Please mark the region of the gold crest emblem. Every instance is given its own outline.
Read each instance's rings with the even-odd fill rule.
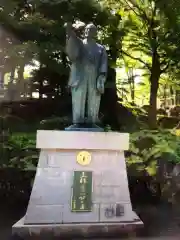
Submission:
[[[82,151],[78,153],[77,158],[77,163],[79,163],[81,165],[85,166],[90,164],[91,160],[91,154],[88,152],[86,151]]]

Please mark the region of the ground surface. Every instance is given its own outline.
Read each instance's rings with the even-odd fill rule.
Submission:
[[[140,238],[141,239],[148,240],[179,240],[180,238],[180,208],[172,208],[166,205],[162,205],[157,207],[151,206],[147,206],[138,208],[137,211],[141,216],[142,219],[145,224],[144,232],[139,237],[138,235],[137,240]],[[24,212],[20,205],[18,208],[11,210],[8,208],[1,205],[0,214],[0,240],[9,240],[11,236],[11,226],[18,220],[23,216]],[[121,236],[117,236],[116,240],[117,239],[121,239],[122,240],[122,238],[117,238]],[[134,240],[134,237],[130,238]],[[102,239],[105,240],[105,238]]]

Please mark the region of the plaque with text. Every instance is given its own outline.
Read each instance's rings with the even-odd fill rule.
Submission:
[[[73,182],[72,192],[71,201],[71,211],[74,212],[88,212],[92,211],[92,172],[88,171],[74,171]]]

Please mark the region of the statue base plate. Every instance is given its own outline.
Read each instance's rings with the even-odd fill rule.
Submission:
[[[93,132],[104,132],[104,129],[95,124],[82,123],[80,124],[74,124],[66,128],[65,127],[65,131],[78,131]]]
[[[85,224],[81,223],[73,224],[37,224],[25,225],[24,222],[24,217],[12,226],[12,233],[13,239],[31,239],[44,240],[55,239],[57,240],[63,238],[68,238],[72,239],[77,238],[92,238],[113,237],[128,237],[128,238],[133,236],[133,240],[135,235],[140,233],[143,229],[143,224],[141,220],[137,220],[126,222],[118,222],[114,223],[110,222],[102,223],[89,223]]]

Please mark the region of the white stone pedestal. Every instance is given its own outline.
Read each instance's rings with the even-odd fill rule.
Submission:
[[[13,233],[20,235],[39,235],[45,231],[51,232],[54,237],[55,232],[58,236],[70,231],[75,231],[81,233],[85,233],[98,231],[103,232],[107,232],[114,227],[117,229],[127,226],[133,227],[142,226],[143,224],[138,217],[132,210],[129,192],[126,167],[124,155],[124,150],[128,150],[129,144],[129,134],[123,133],[107,132],[91,132],[45,131],[37,131],[37,148],[41,149],[37,171],[27,211],[26,216],[13,226]],[[92,212],[71,212],[71,199],[73,179],[73,175],[74,171],[92,171]],[[91,155],[91,161],[89,165],[83,166],[77,163],[77,155],[81,150],[88,151]],[[124,214],[120,216],[116,213],[116,207],[119,203],[124,209]],[[114,213],[107,217],[106,209],[114,209]]]

